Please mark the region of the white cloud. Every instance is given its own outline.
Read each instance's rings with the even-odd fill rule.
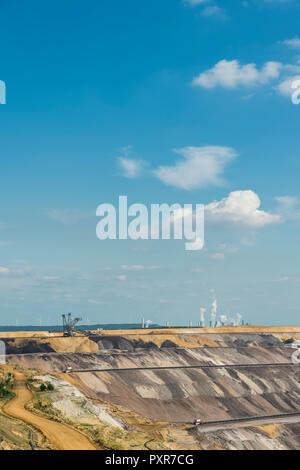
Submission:
[[[213,258],[211,259],[218,260],[223,260],[225,259],[225,255],[222,253],[216,253],[211,256]]]
[[[283,220],[299,220],[300,218],[300,203],[299,198],[292,196],[281,196],[275,198],[279,205],[277,209],[277,212]]]
[[[193,7],[196,6],[203,6],[201,13],[202,16],[211,17],[217,17],[225,19],[227,18],[225,10],[214,4],[210,5],[206,5],[212,2],[210,1],[212,0],[182,0],[185,5],[188,5]]]
[[[261,203],[259,196],[251,190],[245,191],[237,191],[231,192],[228,196],[221,200],[210,203],[205,207],[206,219],[207,221],[215,223],[229,223],[234,225],[256,229],[275,223],[280,223],[282,219],[279,214],[274,214],[260,209]]]
[[[241,65],[238,60],[227,61],[226,59],[220,61],[212,68],[203,72],[197,77],[193,78],[192,85],[195,86],[199,86],[207,89],[211,89],[220,86],[224,88],[235,88],[239,86],[250,86],[267,83],[271,80],[279,77],[282,64],[278,62],[266,62],[260,70],[257,68],[256,64],[252,63],[244,65]]]
[[[190,272],[195,273],[202,273],[205,271],[201,268],[195,267],[197,268],[194,268],[190,269]]]
[[[122,281],[126,281],[127,280],[127,276],[125,275],[119,275],[118,277],[117,275],[117,280]]]
[[[41,281],[47,281],[45,282],[51,281],[49,282],[53,281],[57,281],[61,279],[60,278],[56,276],[51,276],[45,275],[47,276],[42,276],[41,279]]]
[[[202,4],[207,3],[211,0],[183,0],[185,4],[187,4],[193,6],[199,5]]]
[[[292,39],[286,40],[283,41],[283,44],[289,47],[296,49],[300,49],[300,38],[296,36]]]
[[[88,303],[89,303],[93,305],[103,305],[106,303],[102,301],[101,300],[89,299],[88,299]]]
[[[209,17],[218,17],[224,19],[227,17],[225,11],[221,8],[216,5],[211,5],[213,6],[208,6],[205,8],[203,10],[201,14],[204,16]]]
[[[276,88],[278,93],[282,95],[283,96],[291,97],[296,88],[293,87],[293,83],[299,80],[300,80],[300,75],[296,75],[287,78],[280,83]]]
[[[294,0],[264,0],[265,3],[272,4],[290,4],[294,2]]]
[[[122,175],[128,178],[132,179],[136,178],[141,175],[143,168],[143,161],[141,160],[135,160],[125,157],[119,157],[118,160],[119,167],[120,167],[122,171]]]
[[[228,147],[212,146],[207,146],[203,147],[187,147],[180,149],[174,151],[184,158],[179,160],[172,166],[161,166],[152,172],[164,183],[168,185],[187,190],[205,187],[209,185],[220,185],[224,183],[221,177],[226,165],[238,156],[234,149]]]
[[[298,197],[292,196],[281,196],[275,198],[279,204],[286,208],[290,209],[294,209],[299,203],[299,201]]]
[[[0,274],[8,274],[10,273],[10,269],[6,267],[0,266]]]
[[[137,271],[153,270],[157,270],[160,268],[157,266],[152,266],[134,265],[122,265],[121,268],[121,270],[126,271],[134,271],[139,272]]]
[[[300,79],[300,67],[299,63],[293,64],[284,64],[279,62],[271,61],[267,62],[259,69],[255,63],[243,65],[237,60],[228,61],[224,59],[220,61],[211,68],[203,72],[198,76],[193,79],[191,85],[208,89],[219,87],[230,89],[234,89],[238,87],[250,87],[266,85],[272,82],[274,83],[274,89],[280,94],[284,96],[291,97],[294,90],[292,83]],[[298,38],[294,38],[293,43],[296,46]],[[247,98],[252,97],[251,93]]]
[[[276,4],[282,3],[286,4],[291,3],[295,0],[264,0],[265,3]]]
[[[83,220],[89,217],[91,214],[80,212],[75,211],[70,209],[55,209],[51,208],[53,209],[47,209],[45,212],[47,216],[59,222],[64,225],[72,225],[78,223]]]

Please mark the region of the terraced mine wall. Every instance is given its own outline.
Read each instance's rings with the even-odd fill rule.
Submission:
[[[131,333],[82,336],[71,338],[54,337],[34,338],[5,338],[9,361],[24,367],[33,367],[51,372],[62,373],[68,367],[82,371],[63,375],[66,379],[72,381],[86,396],[119,406],[138,413],[153,420],[177,423],[190,423],[197,419],[212,421],[300,412],[300,368],[292,364],[291,356],[294,351],[289,345],[295,339],[300,338],[299,329],[291,332],[249,332],[200,333],[196,331],[167,332]]]
[[[203,433],[200,427],[194,429],[190,431],[193,436],[201,445],[201,449],[206,450],[214,449],[241,450],[299,450],[300,446],[300,423],[293,423],[291,424],[274,424],[263,426],[249,427],[222,430]]]

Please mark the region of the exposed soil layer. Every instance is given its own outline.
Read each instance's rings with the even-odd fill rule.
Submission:
[[[184,348],[200,348],[229,347],[240,348],[250,346],[261,346],[266,348],[284,344],[284,342],[294,339],[300,339],[300,332],[288,333],[278,333],[274,334],[266,333],[219,333],[219,329],[214,333],[189,333],[183,332],[176,334],[166,334],[164,329],[162,333],[141,334],[107,335],[77,336],[70,338],[59,337],[39,338],[31,338],[9,337],[1,339],[6,343],[6,350],[7,354],[19,354],[49,352],[72,353],[95,353],[99,351],[109,351],[113,350],[130,352],[134,352],[139,349],[144,349],[148,350],[157,349]]]
[[[257,365],[257,367],[229,368],[146,370],[72,373],[72,381],[86,396],[108,402],[136,412],[151,419],[176,423],[189,423],[198,418],[209,421],[288,413],[299,411],[300,399],[300,390],[299,385],[300,369],[292,364],[291,356],[294,351],[290,346],[291,338],[296,338],[300,334],[281,333],[271,334],[267,332],[227,333],[185,334],[182,329],[180,334],[156,334],[124,336],[111,335],[86,338],[66,338],[35,340],[36,350],[29,354],[23,352],[27,340],[7,341],[8,350],[13,345],[13,354],[8,356],[10,361],[24,367],[32,367],[48,371],[60,372],[69,367],[81,370],[163,367],[211,365]],[[52,352],[39,352],[41,346],[51,345]],[[279,368],[276,364],[289,364]],[[260,365],[269,364],[265,368]],[[16,349],[18,341],[20,348]]]
[[[229,450],[277,450],[300,449],[300,423],[295,423],[291,424],[274,424],[256,427],[247,427],[202,433],[200,428],[196,428],[190,432],[201,447],[203,449],[207,450],[219,448]]]
[[[45,441],[44,437],[34,429],[31,428],[24,423],[18,420],[9,417],[1,412],[0,415],[0,450],[31,450],[30,441],[40,449],[47,448],[44,441]]]
[[[32,397],[32,395],[26,384],[26,377],[23,373],[10,369],[15,377],[14,388],[15,397],[9,401],[3,408],[4,412],[11,417],[19,419],[33,426],[41,431],[44,435],[53,445],[55,449],[62,450],[96,450],[95,446],[90,441],[86,436],[68,426],[37,415],[27,410],[25,405]]]

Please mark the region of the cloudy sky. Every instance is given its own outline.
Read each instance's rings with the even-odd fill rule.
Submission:
[[[1,204],[0,213],[0,323],[5,324],[56,324],[60,314],[70,311],[90,322],[139,322],[142,316],[154,322],[186,323],[199,321],[201,307],[210,312],[214,300],[219,314],[235,319],[238,312],[250,323],[294,324],[299,322],[300,258],[299,248],[300,206],[299,178],[300,168],[300,107],[291,103],[292,82],[300,77],[299,0],[114,0],[59,1],[15,0],[0,2],[2,24],[0,32],[0,77],[7,85],[7,105],[0,105]],[[96,238],[96,207],[102,203],[117,204],[119,195],[127,195],[129,203],[204,203],[206,208],[205,249],[197,252],[184,251],[184,241],[101,241]]]

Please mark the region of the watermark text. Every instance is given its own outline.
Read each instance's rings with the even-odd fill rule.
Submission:
[[[298,105],[300,104],[300,79],[293,81],[292,85],[292,89],[296,91],[293,91],[291,99],[293,104]]]
[[[186,239],[185,249],[191,251],[202,250],[204,246],[204,204],[196,204],[194,209],[192,204],[185,204],[183,207],[179,204],[167,205],[169,204],[151,204],[150,210],[143,204],[134,204],[128,206],[127,196],[120,196],[118,210],[111,204],[102,204],[97,207],[96,215],[102,219],[97,223],[96,234],[100,240],[125,240],[129,239],[134,240],[171,240],[169,239],[179,240]]]
[[[0,104],[6,104],[6,85],[4,81],[0,80]]]

